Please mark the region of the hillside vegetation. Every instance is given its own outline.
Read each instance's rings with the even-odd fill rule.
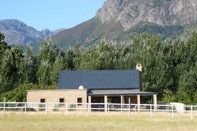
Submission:
[[[136,35],[128,42],[116,42],[103,40],[88,47],[81,46],[80,44],[76,44],[71,48],[65,51],[60,50],[53,41],[46,41],[40,50],[40,54],[33,55],[31,47],[28,47],[26,53],[25,53],[17,47],[10,48],[3,40],[5,35],[0,34],[0,99],[6,98],[7,101],[26,101],[26,90],[37,89],[57,89],[58,77],[60,70],[126,70],[135,69],[136,63],[141,63],[143,67],[143,91],[158,92],[158,100],[161,102],[182,102],[188,104],[193,104],[197,103],[197,86],[196,82],[197,80],[197,43],[197,33],[193,32],[188,39],[182,40],[178,38],[173,42],[164,41],[161,35],[153,35],[145,33],[140,35]],[[144,98],[143,102],[150,103],[149,98]]]
[[[120,43],[121,42],[129,42],[135,35],[139,35],[143,33],[148,33],[154,35],[161,35],[163,40],[168,41],[174,40],[178,37],[182,38],[180,39],[188,38],[191,31],[191,29],[196,29],[197,25],[196,24],[185,26],[178,25],[166,26],[161,26],[156,24],[150,23],[140,23],[137,26],[130,29],[124,31],[124,29],[120,24],[119,22],[111,22],[113,23],[103,25],[103,26],[98,27],[95,29],[90,29],[82,24],[77,27],[76,26],[76,31],[73,31],[73,29],[68,29],[50,38],[56,43],[56,44],[58,48],[60,48],[66,50],[73,47],[76,43],[80,43],[83,47],[87,47],[96,44],[94,43],[98,43],[102,40],[105,39]],[[44,41],[42,41],[38,43],[31,44],[34,53],[39,53],[39,48],[43,46]],[[26,50],[27,46],[28,45],[17,45],[24,51]],[[90,24],[94,24],[94,21],[93,23]]]

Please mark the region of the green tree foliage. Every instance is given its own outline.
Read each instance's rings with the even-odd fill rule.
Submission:
[[[97,46],[93,46],[88,48],[87,49],[83,54],[82,52],[82,59],[80,65],[79,70],[98,70],[99,68],[99,55],[100,55],[97,49]]]
[[[22,57],[23,57],[22,52],[18,47],[15,47],[9,50],[5,50],[4,52],[4,56],[3,54],[0,67],[0,81],[1,89],[0,87],[1,93],[8,91],[9,91],[13,89],[18,86],[20,77],[19,72],[20,64]]]
[[[143,66],[143,88],[145,91],[149,91],[158,92],[159,95],[157,96],[162,97],[163,91],[164,89],[168,89],[172,84],[172,82],[170,79],[170,72],[169,72],[167,63],[165,61],[166,58],[163,51],[164,49],[164,45],[163,45],[161,36],[155,36],[147,34],[142,34],[142,35],[134,37],[133,40],[133,46],[132,50],[133,54],[133,57],[132,57],[136,64],[137,63],[141,63]]]
[[[59,52],[59,50],[52,41],[46,41],[42,47],[39,55],[33,55],[30,47],[24,54],[19,48],[15,47],[10,49],[4,41],[3,43],[4,35],[0,33],[0,87],[0,97],[2,101],[4,96],[10,101],[26,101],[26,90],[39,89],[56,89],[57,87],[59,72],[62,70],[117,70],[121,69],[124,70],[135,69],[136,63],[141,63],[143,67],[142,75],[143,77],[143,90],[146,91],[158,92],[158,100],[164,102],[173,102],[171,101],[182,102],[188,104],[193,104],[197,103],[197,76],[197,33],[193,32],[189,38],[183,41],[178,38],[174,41],[166,42],[163,41],[161,36],[157,35],[153,35],[145,33],[140,35],[136,35],[130,42],[121,43],[117,43],[110,41],[103,40],[99,43],[85,48],[78,44],[66,51]],[[148,99],[144,100],[148,102]]]
[[[181,48],[180,57],[179,61],[181,61],[179,65],[176,70],[178,76],[177,89],[176,95],[177,101],[180,101],[186,103],[193,103],[191,104],[197,103],[197,83],[196,85],[197,77],[197,43],[197,33],[195,32],[193,32],[191,36],[187,41],[186,44],[181,44],[185,46]]]
[[[104,70],[104,69],[106,70],[110,70],[115,69],[116,57],[116,46],[114,45],[112,44],[114,43],[103,41],[102,40],[99,46],[100,58],[100,65],[99,69]]]
[[[176,96],[178,101],[179,100],[180,102],[187,103],[192,103],[197,102],[197,101],[194,101],[194,99],[196,99],[197,94],[196,96],[197,91],[195,87],[196,87],[195,81],[195,77],[196,73],[193,72],[195,71],[190,70],[192,71],[186,72],[184,72],[184,74],[180,76],[178,90]]]
[[[51,84],[50,77],[50,71],[52,68],[52,66],[56,58],[57,55],[58,57],[58,49],[55,44],[54,45],[51,41],[47,41],[47,43],[46,41],[40,51],[40,55],[38,57],[39,61],[38,63],[39,65],[37,73],[37,80],[39,85],[49,85]]]
[[[74,64],[74,53],[73,49],[69,49],[66,54],[66,63],[68,70],[74,70],[75,69]]]
[[[4,40],[5,38],[4,33],[3,35],[0,31],[0,58],[2,58],[3,55],[5,50],[10,49],[10,45],[9,47],[5,41]],[[3,59],[0,59],[1,60]]]
[[[73,70],[78,70],[80,68],[80,64],[82,59],[82,55],[83,49],[80,44],[76,44],[73,49],[73,59],[72,63],[73,61],[73,66],[74,66]]]
[[[57,87],[58,82],[59,72],[65,69],[64,59],[60,56],[57,56],[53,64],[51,69],[50,70],[50,80],[52,85],[56,85]]]
[[[6,92],[7,91],[12,90],[14,85],[13,86],[15,75],[17,74],[13,74],[12,70],[13,66],[12,58],[11,54],[9,50],[6,50],[4,53],[4,55],[1,60],[0,75],[0,92],[1,94]]]
[[[0,65],[2,63],[3,57],[5,54],[6,50],[9,50],[10,48],[4,40],[5,37],[4,34],[3,35],[0,31]]]
[[[37,81],[36,75],[35,75],[37,71],[37,59],[33,55],[31,47],[27,47],[27,52],[26,50],[25,56],[21,61],[19,72],[20,80],[21,85],[22,83],[26,84],[31,83],[36,83]]]

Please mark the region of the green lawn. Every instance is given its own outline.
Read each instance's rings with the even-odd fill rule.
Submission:
[[[140,113],[136,113],[131,116],[113,115],[109,116],[105,115],[93,115],[89,116],[83,115],[72,115],[68,116],[62,115],[51,115],[45,116],[47,115],[19,115],[15,114],[3,116],[1,113],[0,118],[0,131],[69,131],[107,131],[160,131],[192,131],[197,130],[197,117],[192,120],[190,119],[189,115],[185,116],[180,116],[176,114],[174,119],[172,119],[170,114],[167,115],[162,113],[158,114],[153,114],[153,117],[151,118],[146,114]]]

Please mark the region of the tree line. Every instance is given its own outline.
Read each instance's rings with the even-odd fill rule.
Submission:
[[[100,42],[88,47],[84,47],[79,44],[75,44],[73,47],[66,50],[60,50],[55,43],[49,40],[44,42],[44,44],[40,49],[40,53],[36,55],[33,54],[30,45],[27,49],[25,53],[17,47],[10,48],[4,40],[4,35],[0,32],[0,101],[2,101],[4,97],[8,101],[26,101],[26,90],[55,89],[57,89],[58,79],[59,72],[63,70],[126,70],[135,69],[136,63],[141,63],[143,68],[143,91],[157,92],[159,102],[182,102],[188,104],[193,104],[197,103],[197,83],[196,85],[197,77],[197,33],[193,32],[188,39],[182,40],[178,38],[174,41],[164,41],[160,35],[153,35],[145,33],[134,36],[130,42],[117,43],[112,41],[103,40]],[[145,98],[146,103],[151,101],[147,98]]]

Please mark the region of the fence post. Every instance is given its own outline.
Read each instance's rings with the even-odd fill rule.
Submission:
[[[89,116],[89,103],[86,103],[87,116]]]
[[[109,109],[110,105],[111,104],[107,103],[108,109],[108,116],[110,116],[110,107]]]
[[[4,98],[4,117],[6,114],[5,110],[6,108],[6,98]]]
[[[130,101],[130,97],[129,99],[129,116],[131,116],[131,110]]]
[[[191,121],[193,118],[193,106],[191,104]]]
[[[25,103],[25,110],[24,108],[25,112],[24,113],[26,117],[26,101]]]
[[[46,103],[45,106],[46,110],[45,111],[45,115],[48,115],[48,103]]]
[[[152,118],[152,105],[150,103],[150,118]]]
[[[66,102],[66,117],[68,114],[68,106]]]
[[[173,105],[171,105],[172,111],[172,119],[174,119],[174,112]]]

